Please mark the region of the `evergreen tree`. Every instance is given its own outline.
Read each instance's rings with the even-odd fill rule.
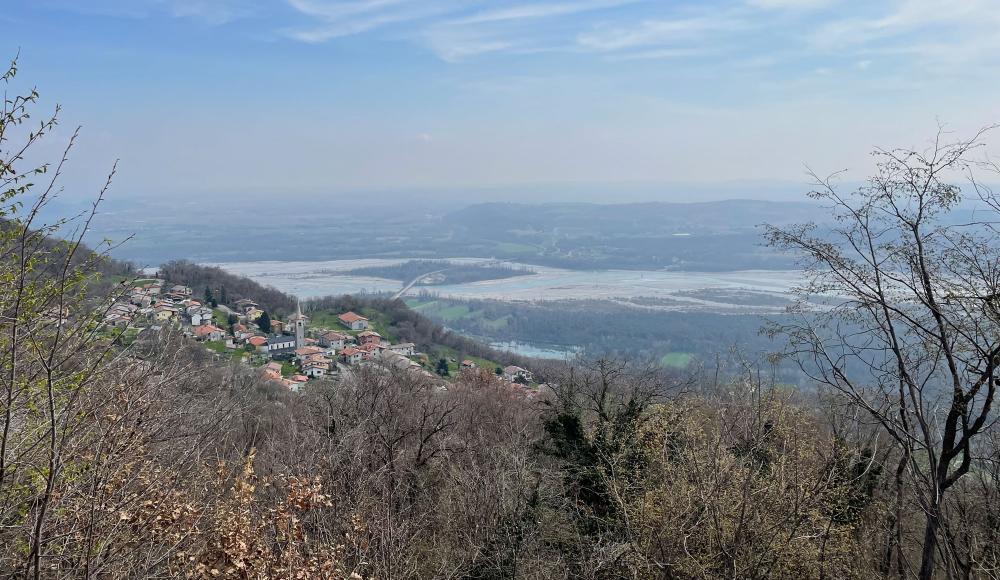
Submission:
[[[444,358],[440,358],[436,366],[436,371],[440,376],[445,377],[449,376],[449,370],[447,360]]]
[[[258,318],[256,322],[258,326],[263,332],[268,333],[271,331],[271,320],[267,312],[265,310]]]

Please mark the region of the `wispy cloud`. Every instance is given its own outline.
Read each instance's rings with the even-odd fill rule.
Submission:
[[[710,2],[664,2],[656,0],[555,0],[535,2],[524,0],[284,0],[307,22],[281,30],[286,37],[313,44],[351,36],[388,31],[394,39],[407,38],[449,62],[458,62],[489,54],[530,54],[540,52],[593,53],[608,61],[679,60],[731,53],[730,63],[748,62],[807,61],[797,69],[803,72],[832,65],[829,61],[846,56],[860,62],[886,55],[944,63],[988,60],[1000,47],[1000,13],[993,0],[891,0],[887,3],[872,3],[862,0],[717,0]],[[211,0],[154,0],[171,3],[176,12],[207,10]],[[857,72],[865,68],[845,66]]]
[[[677,59],[695,57],[700,57],[718,53],[708,49],[690,48],[661,48],[656,49],[612,55],[606,58],[612,62],[621,62],[645,60],[658,60]]]
[[[531,4],[511,6],[506,8],[484,11],[453,20],[447,24],[457,25],[466,24],[477,24],[556,17],[612,8],[639,2],[641,0],[594,0],[590,1],[541,4]]]
[[[843,17],[823,23],[816,28],[809,39],[810,48],[820,53],[835,54],[851,53],[866,61],[873,55],[894,58],[913,68],[927,72],[951,75],[1000,62],[1000,9],[994,0],[898,0],[888,7],[869,15]]]
[[[410,0],[361,0],[349,2],[334,2],[319,0],[288,0],[289,4],[299,12],[318,20],[319,24],[303,28],[287,29],[283,32],[289,37],[306,43],[319,43],[342,37],[355,35],[392,25],[420,20],[448,13],[452,7],[450,2],[422,2]]]
[[[646,20],[630,26],[620,26],[582,34],[577,37],[578,43],[583,47],[600,51],[611,51],[659,45],[675,44],[700,39],[705,33],[728,30],[736,30],[745,26],[739,21],[727,18],[703,17],[676,19]]]
[[[748,5],[756,8],[760,8],[770,10],[810,10],[828,6],[835,3],[838,0],[748,0]]]
[[[194,18],[210,24],[219,25],[252,15],[255,9],[251,2],[235,2],[223,0],[160,0],[174,17],[185,18]]]
[[[259,7],[256,0],[89,0],[85,2],[74,0],[43,0],[42,5],[57,9],[66,10],[82,14],[104,15],[119,18],[149,18],[165,14],[171,17],[188,19],[211,25],[220,25],[248,17],[256,13]]]

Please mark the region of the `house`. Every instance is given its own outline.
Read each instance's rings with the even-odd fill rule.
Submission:
[[[369,323],[368,319],[353,312],[348,312],[337,316],[341,323],[351,330],[365,330],[369,328]]]
[[[307,346],[306,347],[296,348],[294,352],[296,356],[300,359],[305,359],[311,356],[319,355],[323,355],[325,351],[321,347]]]
[[[316,363],[321,363],[329,365],[332,361],[323,354],[315,354],[304,357],[303,364]]]
[[[386,348],[380,344],[370,342],[359,346],[356,348],[368,355],[364,358],[379,357]]]
[[[147,307],[151,305],[153,300],[151,296],[147,294],[139,292],[134,292],[129,295],[129,300],[131,303],[141,307]]]
[[[340,353],[340,355],[346,364],[355,364],[359,363],[367,357],[365,352],[353,347],[346,347]]]
[[[281,380],[282,376],[282,367],[280,363],[274,362],[273,361],[266,364],[263,368],[264,377],[274,380]]]
[[[247,327],[238,323],[233,325],[232,330],[233,335],[237,342],[243,342],[255,335],[255,332],[250,331]]]
[[[388,368],[393,368],[411,372],[431,379],[440,380],[440,377],[437,377],[423,368],[416,361],[399,354],[388,351],[380,358],[380,363]]]
[[[175,285],[170,288],[169,293],[179,295],[183,297],[187,297],[192,295],[192,288],[182,285]]]
[[[113,312],[107,315],[104,320],[105,325],[115,328],[123,328],[128,326],[132,320],[130,315],[121,313]]]
[[[206,324],[210,324],[213,320],[213,309],[197,305],[191,305],[186,311],[191,321],[192,326],[198,326]]]
[[[252,322],[257,320],[262,315],[264,311],[260,309],[255,307],[251,307],[245,312],[247,319]]]
[[[533,381],[533,377],[531,372],[521,367],[511,365],[504,368],[503,373],[504,379],[510,382],[520,382],[529,383]]]
[[[270,354],[283,354],[293,352],[295,348],[295,337],[284,335],[271,335],[267,337],[267,352]]]
[[[251,309],[259,309],[259,305],[252,300],[244,298],[236,301],[234,305],[237,311],[241,313],[245,314]]]
[[[165,322],[170,320],[175,317],[177,313],[177,309],[172,307],[162,305],[154,308],[154,317],[156,321],[161,322]]]
[[[268,352],[268,341],[266,337],[257,335],[259,336],[253,336],[248,339],[247,342],[257,349],[260,352],[264,353]]]
[[[461,362],[460,368],[461,366],[461,369],[471,369],[476,368],[476,366],[475,362],[469,359],[466,359]]]
[[[321,355],[313,355],[304,361],[301,367],[302,373],[311,378],[316,378],[324,376],[330,371],[331,361]]]
[[[414,343],[401,343],[399,344],[391,345],[387,348],[394,353],[399,354],[405,356],[412,356],[416,354],[415,345]]]
[[[328,365],[310,364],[305,366],[304,365],[302,372],[307,376],[311,378],[319,378],[325,376],[328,371]]]
[[[319,345],[325,348],[336,350],[340,350],[344,348],[348,336],[337,332],[329,331],[321,334],[319,338]]]
[[[213,325],[205,324],[193,328],[192,331],[196,339],[202,340],[215,341],[222,340],[226,333],[221,329]]]
[[[381,344],[382,338],[380,334],[374,331],[370,330],[366,330],[358,334],[357,337],[359,344],[362,346],[369,344]]]
[[[272,319],[270,322],[271,329],[270,329],[272,333],[279,334],[283,333],[285,328],[285,323],[279,320]]]

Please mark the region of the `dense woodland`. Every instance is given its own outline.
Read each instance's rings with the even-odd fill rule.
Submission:
[[[671,352],[691,353],[702,362],[711,362],[720,354],[737,345],[747,353],[762,355],[775,349],[774,342],[759,332],[767,318],[755,315],[731,315],[691,312],[671,312],[637,308],[598,300],[580,300],[525,302],[514,303],[497,300],[466,300],[438,297],[429,292],[418,296],[414,303],[422,313],[460,332],[490,341],[530,341],[538,344],[578,348],[592,356],[615,356],[654,361]],[[456,306],[465,308],[464,315],[443,317],[438,312],[448,313]],[[432,302],[431,307],[419,307]]]
[[[417,376],[370,366],[339,382],[317,382],[295,395],[239,365],[220,366],[172,331],[143,336],[125,349],[98,328],[106,300],[91,284],[106,246],[89,251],[80,242],[89,216],[53,229],[36,223],[37,212],[55,195],[62,164],[23,167],[24,151],[50,132],[56,119],[26,128],[35,92],[6,98],[0,131],[0,216],[8,221],[0,240],[0,572],[11,578],[975,578],[1000,576],[1000,450],[993,406],[1000,349],[993,274],[1000,270],[994,247],[980,238],[987,222],[959,232],[936,227],[933,215],[947,212],[959,192],[939,179],[941,169],[960,168],[974,140],[915,156],[892,154],[857,198],[828,197],[844,218],[845,246],[815,242],[808,227],[770,230],[769,240],[809,259],[817,289],[835,287],[851,299],[843,307],[773,328],[815,383],[815,395],[773,385],[767,366],[750,361],[733,374],[678,375],[606,358],[553,368],[549,388],[534,398],[517,395],[490,372],[470,372],[442,389]],[[859,358],[873,362],[865,376],[843,373],[842,359]],[[867,335],[836,336],[836,323],[848,315]]]

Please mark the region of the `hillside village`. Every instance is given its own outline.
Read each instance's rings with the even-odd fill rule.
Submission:
[[[191,287],[177,284],[172,285],[159,277],[136,280],[133,286],[109,306],[103,322],[106,328],[132,332],[136,335],[146,332],[157,332],[166,327],[180,329],[188,337],[203,344],[217,356],[230,358],[261,369],[265,377],[296,392],[307,382],[348,373],[353,366],[374,365],[416,373],[439,381],[448,374],[445,360],[438,361],[438,373],[430,372],[430,360],[411,342],[392,343],[377,331],[369,319],[350,310],[336,315],[336,329],[313,326],[298,304],[295,312],[285,320],[273,319],[254,299],[242,298],[229,302],[223,287],[217,297],[207,287],[203,299],[195,298]],[[518,366],[497,367],[493,371],[515,390],[528,394],[535,391],[527,387],[534,381],[531,371]],[[470,372],[486,363],[465,358],[458,365],[460,372]]]

